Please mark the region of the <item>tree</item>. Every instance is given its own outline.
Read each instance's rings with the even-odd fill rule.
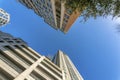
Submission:
[[[81,16],[82,16],[84,21],[85,21],[91,17],[97,18],[95,17],[101,16],[106,17],[110,15],[114,18],[116,17],[120,17],[120,0],[64,0],[65,2],[66,9],[67,8],[71,8],[73,11],[77,9],[80,13],[81,11]]]

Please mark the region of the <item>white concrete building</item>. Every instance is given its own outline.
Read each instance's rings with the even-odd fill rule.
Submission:
[[[64,80],[83,80],[82,76],[80,74],[72,62],[68,56],[61,51],[59,50],[57,54],[54,56],[52,61],[57,65],[58,65],[59,68],[60,66],[60,70],[61,69],[64,71],[63,75],[64,73]]]
[[[0,80],[83,80],[79,73],[72,63],[68,57],[69,56],[63,56],[66,55],[59,51],[59,58],[58,56],[53,58],[54,63],[56,60],[57,65],[53,63],[50,59],[46,57],[41,55],[29,47],[27,45],[22,39],[18,38],[16,38],[10,35],[11,34],[4,33],[0,31]],[[65,58],[62,58],[63,57]]]
[[[10,19],[10,15],[2,9],[0,7],[0,26],[2,26],[8,23],[9,23]]]
[[[16,38],[6,33],[0,32],[0,80],[63,80],[62,70],[51,61],[47,58],[44,56],[43,56],[36,52],[34,50],[27,46],[25,42],[19,38]]]

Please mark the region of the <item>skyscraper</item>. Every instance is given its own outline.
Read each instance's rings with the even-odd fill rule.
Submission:
[[[68,56],[61,51],[59,50],[57,54],[54,56],[52,61],[59,67],[60,67],[60,70],[61,68],[64,72],[64,76],[65,80],[83,80],[82,76],[80,74],[77,70],[76,68]]]
[[[10,21],[10,15],[2,9],[0,7],[0,26],[2,26],[6,24]]]
[[[57,66],[53,63],[47,58],[46,57],[39,54],[29,47],[28,47],[24,41],[19,38],[16,38],[12,36],[11,35],[6,33],[0,32],[0,80],[63,80],[62,70]]]
[[[63,32],[66,33],[69,29],[80,14],[78,11],[72,11],[72,9],[70,8],[65,8],[65,2],[61,0],[19,0],[20,4],[21,3],[30,9],[34,10],[35,13],[40,16],[44,18],[44,21],[55,29],[57,29],[55,30],[59,29]]]
[[[11,35],[6,33],[0,32],[0,80],[83,80],[81,76],[79,74],[77,70],[72,63],[68,57],[60,51],[59,52],[53,59],[54,62],[56,62],[55,64],[48,58],[44,56],[41,55],[28,46],[22,39],[18,38],[16,38],[12,36]],[[63,57],[65,58],[62,58]]]

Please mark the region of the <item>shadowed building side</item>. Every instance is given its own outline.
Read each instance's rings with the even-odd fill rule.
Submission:
[[[55,5],[55,1],[53,0],[35,0],[37,1],[33,0],[18,0],[18,1],[28,8],[34,10],[35,13],[39,16],[45,19],[44,20],[44,21],[53,28],[57,30],[58,29],[57,26],[56,16]]]
[[[61,0],[17,0],[28,8],[34,10],[35,13],[41,17],[45,19],[43,20],[49,25],[55,29],[58,30],[58,29],[64,33],[67,33],[70,28],[77,18],[79,17],[80,13],[77,11],[72,11],[71,8],[66,8],[65,5],[66,2]]]

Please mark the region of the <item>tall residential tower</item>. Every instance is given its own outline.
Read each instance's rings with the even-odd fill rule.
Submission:
[[[44,18],[44,21],[55,29],[57,29],[55,30],[59,29],[63,32],[66,33],[70,28],[74,22],[78,17],[80,14],[78,11],[72,11],[72,9],[70,8],[66,8],[65,6],[65,2],[61,0],[19,0],[19,2],[26,6],[28,8],[34,10],[35,13],[40,16]]]
[[[10,15],[2,9],[0,7],[0,26],[2,26],[8,23],[9,23],[10,19]]]
[[[78,72],[76,68],[68,56],[61,51],[59,50],[57,54],[54,56],[52,61],[61,69],[64,71],[64,76],[65,80],[83,80],[83,79],[79,72]]]
[[[0,32],[0,80],[63,80],[63,76],[64,77],[62,73],[63,71],[57,66],[47,58],[44,56],[43,56],[36,52],[34,50],[27,46],[25,42],[19,38],[16,38],[6,33]]]
[[[20,38],[16,38],[10,35],[11,34],[4,33],[0,31],[0,80],[83,80],[79,73],[73,64],[70,60],[67,55],[65,55],[62,51],[58,51],[58,52],[57,56],[54,57],[52,61],[48,58],[44,56],[41,55],[28,46],[27,46],[26,42],[25,42],[21,39]]]

